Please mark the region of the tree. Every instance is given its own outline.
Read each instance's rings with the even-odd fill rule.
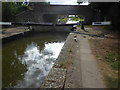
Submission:
[[[30,8],[22,3],[24,2],[3,2],[2,5],[2,21],[14,21],[15,15],[21,12],[29,9]]]
[[[112,22],[113,29],[114,28],[118,28],[116,29],[120,28],[119,26],[120,22],[119,13],[120,6],[120,2],[94,2],[90,4],[91,8],[92,8],[100,12],[101,14],[101,21],[103,21],[108,20]]]

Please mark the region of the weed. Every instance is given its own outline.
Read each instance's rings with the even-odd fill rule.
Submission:
[[[79,25],[77,25],[77,27],[82,27]]]
[[[64,60],[66,61],[62,61],[60,64],[60,68],[68,68],[69,66],[70,65],[74,63],[70,60]]]
[[[108,88],[118,88],[118,82],[119,82],[118,78],[113,78],[107,75],[105,77],[105,81]]]
[[[113,69],[118,70],[119,68],[118,62],[120,59],[120,55],[116,54],[117,53],[108,52],[105,57],[105,60],[110,64]]]
[[[73,50],[69,50],[70,54],[72,51]]]

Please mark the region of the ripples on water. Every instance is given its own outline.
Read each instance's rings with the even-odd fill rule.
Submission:
[[[65,42],[59,42],[49,43],[45,43],[45,46],[43,50],[40,50],[40,48],[36,43],[32,42],[29,46],[28,44],[24,52],[24,55],[18,55],[18,59],[22,62],[21,63],[26,65],[27,67],[27,72],[25,72],[23,76],[24,76],[23,80],[18,81],[16,86],[14,87],[40,87],[40,85],[43,81],[45,76],[47,76],[54,63],[54,62],[58,56],[60,52],[62,47],[63,47],[64,43]],[[16,53],[17,55],[17,52]]]

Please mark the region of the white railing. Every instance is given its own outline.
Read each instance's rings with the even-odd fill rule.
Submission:
[[[0,25],[12,25],[11,22],[0,22]]]
[[[111,25],[111,22],[92,22],[92,25]]]

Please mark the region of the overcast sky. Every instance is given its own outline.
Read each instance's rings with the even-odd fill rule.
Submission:
[[[50,2],[55,3],[56,2],[56,3],[69,3],[70,2],[70,3],[75,3],[77,0],[29,0],[30,2],[46,2],[46,1],[50,1]],[[120,1],[120,0],[88,0],[89,2],[117,2]],[[2,1],[2,2],[13,2],[14,1],[20,2],[25,0],[0,0],[0,1]],[[80,2],[84,0],[78,0]]]
[[[57,4],[70,5],[78,5],[77,1],[79,0],[47,0],[47,2],[50,2],[52,4]],[[80,5],[88,5],[88,3],[89,5],[88,0],[82,0],[79,2],[85,1]]]
[[[69,5],[73,4],[71,5],[75,4],[79,5],[77,3],[77,0],[68,0],[70,1],[64,0],[56,0],[58,1],[54,0],[46,0],[52,4],[71,4]]]

